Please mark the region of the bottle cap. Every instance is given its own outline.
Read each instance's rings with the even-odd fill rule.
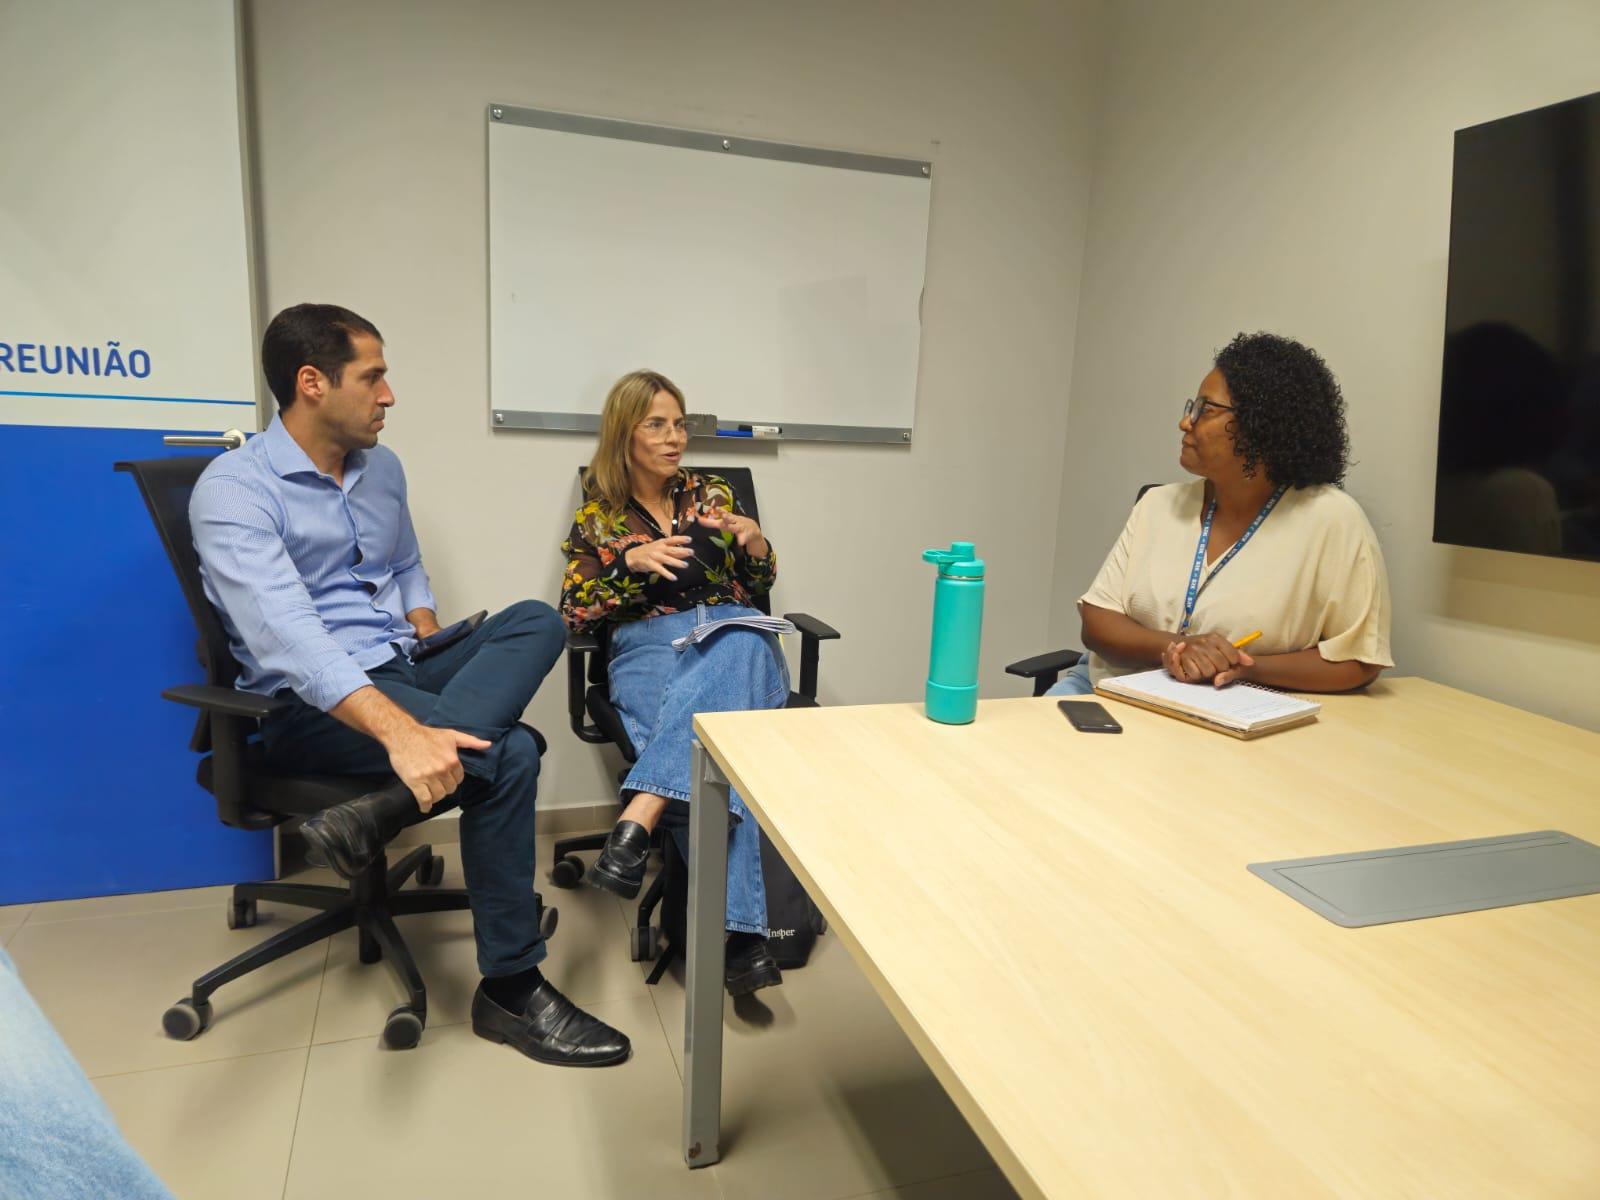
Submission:
[[[952,543],[949,550],[928,549],[923,552],[924,560],[939,565],[941,576],[982,579],[985,575],[985,563],[975,557],[975,543],[957,541]]]

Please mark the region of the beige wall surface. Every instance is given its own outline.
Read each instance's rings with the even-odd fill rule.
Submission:
[[[992,3],[648,3],[643,0],[529,3],[266,0],[245,5],[267,314],[304,299],[343,302],[383,330],[398,404],[384,437],[406,463],[421,542],[445,619],[526,596],[556,599],[561,565],[557,549],[576,502],[575,468],[591,451],[587,437],[488,430],[485,106],[496,101],[932,160],[935,164],[916,434],[912,448],[768,444],[706,454],[755,467],[764,521],[781,556],[777,608],[811,611],[845,634],[823,650],[822,693],[828,703],[918,698],[926,670],[932,576],[919,551],[958,538],[975,540],[990,569],[982,683],[989,694],[1018,691],[1000,665],[1045,647],[1089,182],[1088,167],[1103,57],[1102,6],[1094,0]],[[604,757],[567,733],[560,667],[529,710],[552,743],[541,786],[542,806],[590,804],[615,795]],[[672,303],[672,279],[616,279],[611,287],[652,289]]]
[[[1392,580],[1397,668],[1592,728],[1600,726],[1600,565],[1436,545],[1430,539],[1449,224],[1453,133],[1456,129],[1600,89],[1600,6],[1590,0],[1511,3],[1476,0],[1316,3],[1299,0],[1131,0],[1112,9],[1103,116],[1097,132],[1051,616],[1053,642],[1076,644],[1076,605],[1125,518],[1138,482],[1179,478],[1176,420],[1216,352],[1236,331],[1267,329],[1297,337],[1321,351],[1340,378],[1348,401],[1355,463],[1347,483],[1379,532]]]

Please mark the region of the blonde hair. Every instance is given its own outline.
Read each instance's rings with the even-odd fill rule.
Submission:
[[[629,464],[629,451],[634,430],[647,416],[656,393],[666,392],[675,399],[682,413],[686,414],[686,404],[682,391],[661,373],[641,369],[625,375],[611,388],[602,410],[598,443],[593,457],[583,476],[585,498],[600,501],[608,516],[617,517],[624,511],[632,494]]]

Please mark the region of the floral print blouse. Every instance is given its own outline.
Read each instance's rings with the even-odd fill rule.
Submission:
[[[732,533],[689,520],[695,510],[714,506],[747,515],[731,485],[720,477],[681,469],[671,494],[674,519],[670,530],[661,530],[642,506],[632,500],[620,516],[608,516],[599,500],[590,500],[580,507],[562,550],[567,557],[560,606],[565,623],[574,632],[591,632],[604,625],[674,613],[702,604],[750,605],[752,597],[770,591],[776,576],[776,556],[768,538],[768,556],[757,559],[738,546]],[[624,557],[631,547],[674,534],[686,534],[693,557],[672,581],[656,573],[630,571]]]

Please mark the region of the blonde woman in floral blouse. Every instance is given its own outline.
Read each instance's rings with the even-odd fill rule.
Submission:
[[[625,376],[611,389],[603,408],[599,444],[584,477],[585,500],[562,548],[567,557],[560,612],[572,631],[609,633],[609,691],[638,757],[622,787],[625,809],[586,879],[591,885],[631,899],[642,886],[652,831],[673,802],[690,800],[691,719],[700,712],[783,707],[790,691],[786,663],[775,636],[747,628],[727,628],[681,651],[671,644],[708,620],[754,612],[749,600],[773,587],[777,559],[763,532],[725,480],[684,468],[681,461],[688,439],[683,392],[658,372],[640,371]],[[735,996],[782,982],[767,944],[766,906],[758,827],[736,792],[731,792],[728,868],[726,987]],[[679,821],[671,831],[687,857],[686,830]]]

